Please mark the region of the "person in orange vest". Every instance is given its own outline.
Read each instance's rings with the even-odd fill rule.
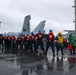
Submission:
[[[31,31],[30,42],[30,48],[31,52],[36,52],[36,38],[34,33],[32,32]]]
[[[46,50],[46,54],[47,56],[48,49],[51,45],[51,47],[53,53],[53,57],[55,57],[55,53],[54,44],[54,35],[52,30],[50,28],[48,35],[47,33],[47,37]]]
[[[44,55],[45,53],[43,45],[43,39],[44,37],[42,33],[40,32],[42,31],[38,31],[37,35],[36,33],[37,40],[36,53],[38,53],[37,48],[38,50],[39,45],[40,46],[43,52]]]

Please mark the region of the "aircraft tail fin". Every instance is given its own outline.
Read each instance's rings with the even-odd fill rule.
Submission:
[[[30,33],[30,23],[31,17],[32,16],[29,15],[25,16],[25,17],[23,25],[22,32],[25,33],[27,32]]]
[[[44,32],[44,29],[46,20],[42,21],[38,24],[38,26],[32,31],[34,32],[38,32],[39,31]]]

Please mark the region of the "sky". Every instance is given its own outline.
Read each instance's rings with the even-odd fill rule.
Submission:
[[[51,28],[56,35],[60,30],[63,34],[64,33],[63,30],[72,30],[76,29],[73,27],[75,27],[73,21],[75,19],[74,14],[74,8],[71,7],[74,5],[74,0],[0,0],[0,20],[2,23],[0,25],[0,33],[9,32],[21,32],[24,20],[24,17],[28,15],[31,15],[30,26],[31,26],[31,30],[32,32],[34,28],[38,25],[40,21],[46,20],[45,27],[45,31],[48,32],[49,32],[49,31]]]

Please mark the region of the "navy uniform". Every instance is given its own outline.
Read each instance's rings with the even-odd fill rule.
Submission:
[[[49,46],[50,47],[51,46],[53,54],[53,57],[55,57],[55,53],[54,44],[54,35],[52,31],[53,30],[49,30],[49,34],[48,32],[47,37],[46,50],[46,55],[48,51]]]
[[[40,32],[42,31],[39,31],[36,36],[37,38],[37,42],[36,53],[38,53],[37,50],[39,46],[40,46],[43,52],[44,55],[45,51],[44,53],[43,41],[43,37],[44,37],[42,33]]]
[[[59,50],[61,50],[61,55],[64,55],[63,50],[63,41],[64,39],[61,32],[58,32],[58,35],[56,37],[56,43],[57,53],[57,57],[58,55]]]
[[[26,51],[30,50],[30,35],[28,33],[25,38],[26,42],[26,49],[25,47]]]
[[[21,48],[23,51],[23,46],[25,46],[25,35],[22,35],[21,38]]]
[[[8,36],[4,35],[4,42],[5,54],[7,51],[7,37]]]
[[[2,54],[3,52],[3,38],[4,40],[3,34],[0,34],[0,47],[2,50]]]
[[[73,37],[73,33],[70,33],[69,38],[68,36],[69,45],[73,46],[72,47],[71,51],[70,49],[70,54],[76,54],[75,49],[75,38]]]
[[[17,50],[19,47],[19,45],[21,50],[21,36],[19,35],[16,41],[17,46]]]
[[[35,51],[36,53],[36,42],[35,35],[32,31],[30,38],[30,46],[31,52]]]
[[[9,53],[11,50],[11,36],[9,34],[7,37],[7,49]]]
[[[11,40],[12,48],[12,52],[15,53],[16,43],[16,37],[12,35]]]

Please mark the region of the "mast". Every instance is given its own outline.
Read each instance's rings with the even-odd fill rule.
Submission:
[[[74,8],[75,14],[75,20],[72,22],[75,22],[75,41],[76,39],[76,0],[74,0],[74,6],[71,6]]]

